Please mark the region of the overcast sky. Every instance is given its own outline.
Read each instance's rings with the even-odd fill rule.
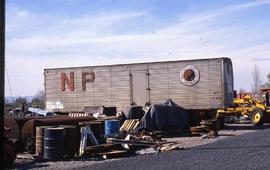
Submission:
[[[234,69],[234,81],[236,89],[243,88],[247,90],[251,89],[251,73],[255,63],[259,66],[262,82],[267,82],[266,76],[270,71],[270,1],[216,0],[115,0],[6,0],[6,64],[10,85],[6,77],[6,96],[30,96],[35,94],[39,89],[43,89],[43,68],[78,66],[153,61],[178,60],[187,59],[227,57],[232,58]]]

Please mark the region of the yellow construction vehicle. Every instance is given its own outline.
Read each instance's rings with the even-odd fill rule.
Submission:
[[[264,89],[260,89],[260,93],[262,94],[263,98],[262,100],[254,100],[251,94],[245,94],[244,97],[240,98],[235,98],[233,103],[235,104],[231,107],[226,108],[222,108],[217,111],[217,117],[226,116],[248,116],[250,119],[252,124],[257,125],[261,125],[266,122],[270,123],[269,119],[270,117],[270,102],[269,98],[270,88],[266,88]]]

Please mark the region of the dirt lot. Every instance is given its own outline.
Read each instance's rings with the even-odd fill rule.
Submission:
[[[19,154],[15,162],[13,169],[73,169],[81,167],[90,166],[101,163],[113,161],[121,159],[126,159],[124,158],[112,159],[104,160],[106,159],[88,158],[76,158],[69,160],[49,162],[45,161],[40,161],[34,160],[32,156],[28,154]],[[180,146],[181,146],[185,149],[200,145],[202,145],[210,143],[230,137],[236,136],[248,133],[257,131],[261,129],[268,128],[270,127],[270,125],[266,125],[261,127],[254,127],[253,125],[249,124],[229,124],[223,130],[219,131],[219,136],[212,138],[208,139],[204,139],[200,136],[190,137],[184,137],[162,138],[169,141],[178,141]]]

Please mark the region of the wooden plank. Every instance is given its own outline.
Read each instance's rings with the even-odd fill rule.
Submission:
[[[98,153],[98,155],[102,156],[104,159],[108,159],[117,158],[123,157],[129,154],[131,154],[129,151],[125,150],[116,150],[118,151],[114,151],[102,153]]]
[[[129,119],[128,121],[127,119],[123,128],[123,131],[126,132],[127,128],[130,123]]]
[[[90,146],[86,146],[85,151],[86,154],[92,154],[97,153],[106,152],[110,151],[114,149],[118,149],[122,148],[121,145],[109,144],[100,144],[102,145]]]
[[[120,130],[119,128],[120,132],[123,132],[127,123],[128,120],[125,120],[123,124],[120,128]]]
[[[131,122],[130,123],[127,128],[127,131],[129,131],[132,126],[132,125],[134,121],[133,119],[129,121]]]
[[[137,121],[133,129],[133,130],[137,128],[140,123],[141,122]]]
[[[133,130],[136,123],[135,119],[132,123],[132,124],[128,130],[129,131]]]

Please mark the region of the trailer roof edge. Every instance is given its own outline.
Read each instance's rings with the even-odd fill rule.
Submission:
[[[61,67],[49,68],[45,68],[44,71],[51,70],[60,69],[64,69],[81,68],[98,67],[115,66],[133,65],[138,64],[153,64],[169,62],[170,63],[175,62],[186,61],[184,62],[190,61],[194,61],[198,60],[196,61],[207,60],[216,60],[220,59],[223,60],[227,60],[231,61],[232,60],[228,57],[221,57],[219,58],[208,58],[196,59],[192,59],[176,60],[167,60],[161,61],[145,62],[138,62],[130,63],[114,64],[108,64],[96,65],[82,66],[66,67]]]

